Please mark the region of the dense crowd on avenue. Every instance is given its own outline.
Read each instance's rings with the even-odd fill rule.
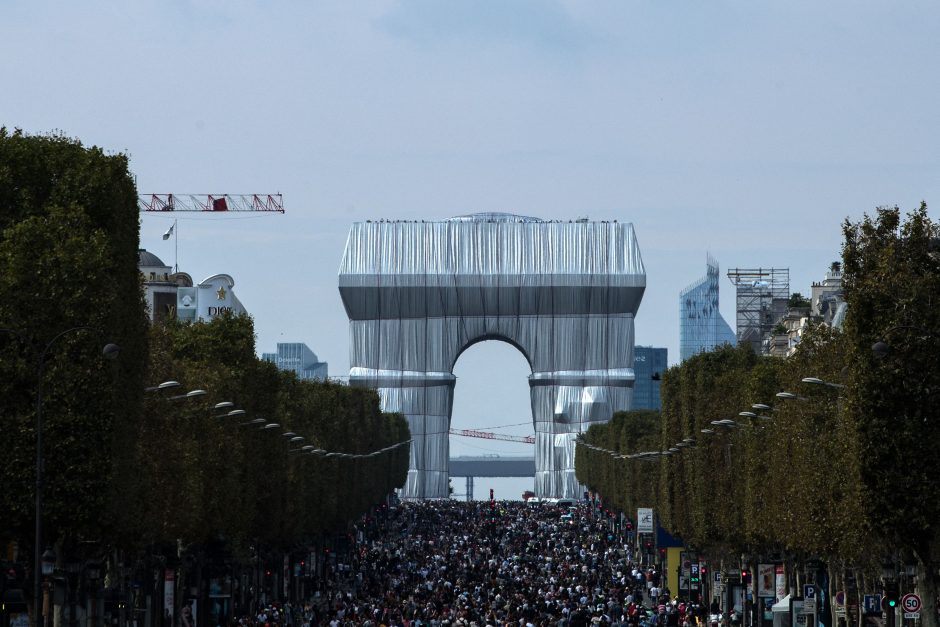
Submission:
[[[403,504],[391,510],[380,531],[359,545],[348,567],[313,601],[297,612],[300,625],[355,625],[398,627],[461,625],[482,627],[554,625],[571,627],[596,624],[641,627],[692,627],[706,620],[703,607],[688,607],[670,598],[656,571],[635,566],[630,546],[610,531],[610,521],[593,518],[589,505],[566,507],[543,505],[535,507],[519,502],[484,502],[429,501]],[[255,618],[271,623],[263,613]]]

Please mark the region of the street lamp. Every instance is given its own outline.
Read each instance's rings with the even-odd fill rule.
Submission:
[[[820,385],[837,389],[844,389],[846,385],[825,381],[816,377],[805,377],[800,380],[804,383],[812,385]]]
[[[44,468],[42,434],[43,376],[46,360],[49,352],[59,339],[69,334],[80,331],[90,331],[100,335],[100,330],[90,326],[82,325],[65,329],[53,337],[38,353],[36,360],[36,458],[35,481],[35,536],[34,559],[34,585],[35,625],[41,626],[43,609],[41,604],[42,592],[42,579],[40,575],[44,571],[43,560],[43,476]],[[120,346],[108,342],[102,349],[102,356],[108,359],[116,359],[120,351]],[[16,336],[20,341],[29,345],[26,337],[16,330],[3,328],[0,332]]]
[[[145,392],[149,392],[160,391],[167,389],[175,388],[180,386],[180,382],[173,380],[169,380],[161,383],[155,386],[145,388]]]
[[[169,400],[174,400],[187,399],[199,397],[204,396],[208,393],[203,389],[195,389],[184,394],[176,395],[169,397]]]

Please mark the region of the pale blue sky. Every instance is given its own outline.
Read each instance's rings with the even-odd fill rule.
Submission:
[[[637,319],[638,342],[668,347],[671,362],[678,357],[678,292],[704,274],[707,251],[727,267],[790,267],[792,290],[805,293],[839,254],[841,221],[885,204],[939,203],[940,133],[938,89],[940,6],[933,2],[607,2],[495,1],[337,2],[221,0],[54,2],[39,0],[6,0],[0,4],[2,79],[0,123],[38,133],[56,129],[111,151],[127,151],[141,192],[282,192],[288,213],[282,216],[179,216],[179,266],[198,280],[221,271],[233,275],[237,295],[255,317],[260,350],[271,350],[277,341],[305,341],[340,375],[348,368],[347,323],[336,289],[336,273],[350,222],[369,218],[432,219],[480,211],[505,211],[556,219],[584,217],[634,222],[648,274],[648,289]],[[479,427],[523,422],[529,418],[525,362],[508,347],[485,343],[466,353],[459,362],[454,427]],[[144,216],[140,245],[173,264],[173,241],[161,241],[169,216]],[[722,312],[734,323],[731,283],[722,280]],[[454,453],[482,452],[483,442],[454,440]]]

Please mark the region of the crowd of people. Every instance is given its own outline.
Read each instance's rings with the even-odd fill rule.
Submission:
[[[672,598],[656,571],[637,566],[630,545],[612,531],[608,519],[594,516],[588,503],[565,508],[547,504],[531,506],[521,502],[422,501],[405,503],[391,509],[357,546],[346,568],[312,602],[294,610],[291,622],[303,627],[353,625],[377,627],[471,626],[486,627],[553,625],[574,627],[588,625],[629,625],[633,627],[691,627],[705,620],[704,608],[683,604]]]

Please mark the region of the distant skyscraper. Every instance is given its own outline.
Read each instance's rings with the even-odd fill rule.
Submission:
[[[680,294],[680,362],[698,353],[708,351],[727,343],[734,345],[736,341],[735,333],[719,313],[719,270],[717,261],[709,255],[707,259],[707,270],[706,275],[685,289]]]
[[[661,378],[667,367],[667,349],[648,346],[635,346],[635,361],[634,368],[635,378],[633,398],[631,409],[637,410],[644,409],[661,410],[660,390]]]
[[[277,353],[263,353],[261,358],[274,364],[280,369],[294,371],[301,380],[326,380],[328,376],[328,363],[319,361],[317,356],[305,343],[277,343]]]

